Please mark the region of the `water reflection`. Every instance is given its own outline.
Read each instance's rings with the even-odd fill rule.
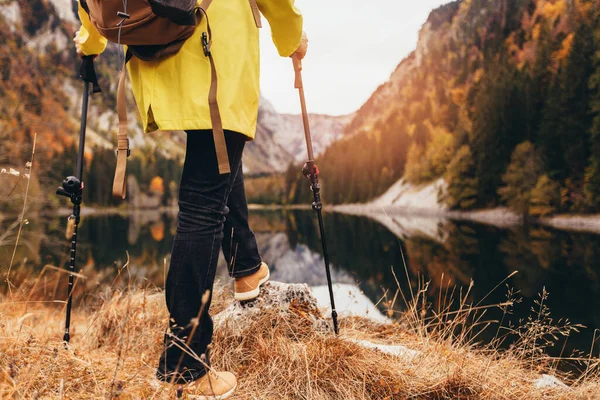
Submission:
[[[594,329],[600,328],[600,283],[599,278],[600,235],[566,232],[540,227],[505,230],[469,222],[451,222],[443,220],[378,216],[374,219],[333,213],[324,215],[334,281],[341,283],[356,283],[375,304],[387,293],[390,299],[397,287],[394,271],[404,293],[408,294],[422,282],[430,282],[427,294],[432,308],[437,309],[440,296],[449,287],[465,288],[474,281],[469,300],[476,303],[485,298],[485,304],[497,304],[506,300],[507,286],[515,289],[524,300],[516,305],[510,318],[515,323],[531,314],[530,309],[544,288],[551,294],[547,302],[555,319],[564,318],[589,327],[575,338],[569,338],[564,355],[576,348],[586,351],[590,348]],[[110,277],[125,263],[129,252],[131,279],[144,280],[162,287],[176,225],[175,215],[151,213],[116,215],[83,218],[77,264]],[[316,287],[326,283],[317,223],[311,211],[254,211],[250,218],[263,258],[273,269],[273,278],[287,282],[305,282]],[[16,257],[19,261],[27,257],[29,267],[50,264],[64,266],[68,256],[68,245],[64,238],[64,218],[47,220],[33,220],[25,229],[26,246],[20,247]],[[12,252],[12,245],[0,244],[2,265]],[[502,317],[500,309],[491,309],[487,317],[493,319]],[[491,291],[514,271],[520,271],[496,290]],[[219,276],[226,280],[226,270],[222,259]],[[6,230],[11,221],[0,222]],[[380,303],[380,309],[385,312],[385,301]],[[489,340],[490,336],[482,335],[482,340]],[[406,276],[404,261],[410,278]],[[402,309],[403,303],[396,303]]]

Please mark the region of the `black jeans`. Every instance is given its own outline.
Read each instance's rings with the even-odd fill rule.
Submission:
[[[231,277],[241,277],[253,274],[258,270],[262,261],[257,248],[255,237],[248,224],[248,211],[242,171],[242,155],[246,138],[238,133],[226,131],[225,135],[232,174],[219,175],[212,131],[188,131],[186,155],[179,193],[179,210],[177,227],[166,284],[166,302],[170,317],[169,330],[165,335],[165,346],[158,365],[157,377],[162,380],[183,383],[193,381],[203,376],[206,372],[204,365],[199,359],[204,353],[208,362],[207,346],[211,343],[213,332],[213,323],[209,312],[220,247],[224,252]]]

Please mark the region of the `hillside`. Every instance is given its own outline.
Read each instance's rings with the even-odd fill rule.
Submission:
[[[421,29],[415,51],[400,63],[387,82],[378,88],[345,129],[345,139],[333,144],[320,160],[324,192],[327,201],[337,203],[365,202],[380,195],[401,178],[413,184],[428,183],[443,177],[448,185],[445,201],[451,208],[465,209],[506,205],[520,213],[544,215],[556,212],[597,212],[600,206],[600,125],[599,104],[600,72],[597,55],[600,48],[600,3],[589,0],[531,0],[499,1],[463,0],[452,2],[433,11]]]
[[[74,10],[76,3],[69,0],[0,0],[0,141],[0,167],[23,171],[31,152],[33,136],[37,132],[35,173],[44,189],[52,191],[65,176],[74,173],[79,122],[82,86],[76,77],[79,64],[71,39],[79,25]],[[88,120],[86,186],[86,202],[98,205],[117,205],[110,195],[112,174],[114,170],[114,148],[117,120],[115,109],[115,98],[118,58],[118,47],[111,45],[96,63],[104,93],[92,97]],[[159,132],[143,135],[131,95],[129,103],[132,156],[130,160],[130,173],[142,191],[156,197],[159,202],[166,204],[173,198],[181,170],[181,165],[185,150],[185,134],[181,132]],[[263,99],[259,116],[256,141],[249,144],[244,161],[247,174],[260,174],[284,171],[297,154],[297,149],[288,150],[291,135],[302,137],[302,123],[288,123],[288,116],[281,116]],[[326,135],[319,135],[320,124],[315,129],[316,142],[321,150],[342,131],[340,124],[328,123],[325,115],[323,125]],[[36,199],[47,207],[55,207],[63,201],[50,196],[39,195]],[[0,190],[3,197],[12,191],[12,198],[18,199],[24,189],[19,186],[14,191],[12,187]]]

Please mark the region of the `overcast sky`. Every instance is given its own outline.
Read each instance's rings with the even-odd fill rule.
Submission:
[[[369,1],[349,0],[296,0],[296,4],[304,16],[305,29],[309,39],[309,51],[304,63],[304,82],[309,112],[337,115],[347,114],[357,110],[380,84],[385,82],[402,59],[415,49],[419,31],[431,10],[451,0],[373,0]],[[270,38],[270,31],[266,22],[261,34],[262,75],[261,79],[262,95],[268,99],[280,113],[300,113],[297,91],[293,89],[293,68],[290,60],[279,57]]]

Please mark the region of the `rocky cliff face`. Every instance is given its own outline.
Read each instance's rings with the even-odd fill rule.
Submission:
[[[304,129],[301,115],[279,114],[267,99],[262,97],[259,112],[256,141],[250,144],[244,162],[249,171],[255,173],[264,173],[272,171],[283,171],[291,163],[300,163],[306,160],[307,154]],[[337,117],[317,114],[309,115],[313,145],[315,156],[320,155],[330,144],[342,138],[345,125],[350,121],[353,115]]]

